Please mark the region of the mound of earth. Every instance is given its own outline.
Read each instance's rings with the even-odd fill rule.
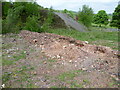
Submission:
[[[111,73],[117,73],[118,71],[117,69],[118,59],[116,55],[117,53],[117,51],[113,51],[111,48],[103,46],[90,45],[87,41],[83,41],[72,39],[74,38],[62,36],[48,33],[40,33],[27,31],[23,30],[20,35],[26,39],[29,43],[34,44],[37,46],[42,48],[42,52],[43,52],[49,57],[54,58],[52,59],[57,58],[59,60],[66,61],[72,63],[76,63],[75,66],[75,67],[83,69],[81,68],[83,68],[89,71],[94,70],[106,70],[106,72]],[[67,63],[65,62],[62,64],[67,65]]]
[[[3,64],[2,69],[3,80],[2,83],[5,84],[5,87],[18,88],[56,88],[66,88],[64,87],[71,88],[117,88],[118,86],[119,81],[118,74],[118,62],[117,51],[115,51],[108,47],[102,46],[91,45],[86,41],[75,40],[74,38],[62,36],[54,34],[46,33],[40,33],[23,30],[20,34],[11,34],[3,35],[3,41],[2,43],[3,47],[2,54],[3,61],[2,59]]]

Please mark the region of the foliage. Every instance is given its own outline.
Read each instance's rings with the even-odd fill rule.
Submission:
[[[42,26],[42,30],[44,31],[51,27],[51,25],[53,21],[53,11],[52,7],[51,7],[48,12],[47,18],[44,18],[44,22]]]
[[[113,26],[118,27],[120,30],[120,3],[115,9],[114,14],[113,12],[112,20],[110,25]]]
[[[2,2],[2,18],[5,18],[7,16],[8,12],[9,8],[10,10],[11,4],[10,2]]]
[[[91,25],[93,17],[93,12],[92,8],[88,8],[90,7],[86,5],[83,5],[81,12],[80,10],[78,14],[79,21],[83,23],[85,26],[89,28]]]
[[[2,21],[3,23],[3,32],[1,33],[8,33],[13,32],[11,33],[16,32],[17,32],[23,29],[26,29],[32,31],[38,32],[42,32],[46,29],[50,28],[53,21],[53,13],[54,9],[53,11],[52,7],[46,11],[48,11],[49,12],[45,13],[45,17],[43,14],[41,17],[40,10],[45,10],[45,9],[37,4],[38,3],[32,2],[17,2],[7,3],[6,5],[6,1],[4,5],[3,4],[4,11],[3,15],[4,17]]]
[[[67,13],[68,11],[69,10],[65,9],[64,8],[63,13]]]
[[[22,7],[18,7],[14,9],[10,9],[8,10],[8,14],[6,18],[7,19],[5,19],[2,21],[3,23],[2,27],[3,25],[2,29],[3,27],[2,33],[6,33],[13,32],[17,33],[20,28],[20,23],[21,23],[19,18],[19,14],[21,11],[23,7],[21,6]]]
[[[109,23],[108,20],[109,18],[106,12],[107,11],[101,10],[96,14],[95,13],[93,21],[95,24],[99,24],[101,27],[102,24],[107,25]]]
[[[33,30],[36,31],[41,32],[40,30],[41,28],[38,21],[39,17],[38,19],[39,15],[39,10],[43,7],[41,7],[35,3],[29,2],[16,2],[10,3],[4,2],[3,8],[4,10],[3,17],[4,17],[2,21],[3,25],[2,24],[3,28],[2,33],[11,33],[9,32],[15,33],[16,31],[16,33],[20,31],[20,30],[24,28],[25,29],[27,29],[33,31]]]
[[[24,29],[37,32],[42,32],[41,29],[41,27],[38,20],[39,19],[38,16],[30,16],[26,19],[28,20],[26,21]]]
[[[39,11],[41,7],[39,7],[36,3],[28,2],[14,2],[13,4],[13,8],[17,9],[15,8],[20,7],[22,6],[23,8],[22,12],[19,14],[22,21],[22,22],[26,22],[27,17],[34,15],[36,16],[39,15]]]
[[[70,17],[75,18],[76,14],[76,12],[67,10],[68,9],[65,9],[61,12],[65,13],[70,16]],[[59,10],[59,12],[60,12],[60,11]]]

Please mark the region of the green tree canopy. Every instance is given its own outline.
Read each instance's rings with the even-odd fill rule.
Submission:
[[[118,27],[120,30],[120,3],[115,9],[114,14],[113,12],[112,20],[110,25],[113,26]]]
[[[83,23],[85,26],[90,27],[92,22],[93,16],[93,12],[92,8],[88,8],[90,7],[86,5],[83,5],[82,10],[79,11],[78,15],[79,21]]]
[[[107,11],[101,10],[99,11],[98,12],[98,13],[94,15],[93,23],[94,22],[96,24],[100,24],[101,25],[102,24],[107,25],[109,23],[108,20],[109,18],[106,12]]]

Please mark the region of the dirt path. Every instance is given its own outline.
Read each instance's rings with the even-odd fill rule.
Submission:
[[[62,19],[63,19],[67,26],[79,31],[83,32],[87,31],[87,29],[84,25],[80,24],[66,14],[62,13],[55,12],[56,16],[57,15]]]
[[[46,33],[39,33],[27,31],[23,31],[18,35],[13,35],[15,34],[7,35],[3,36],[4,41],[3,44],[3,62],[7,62],[3,64],[3,83],[8,87],[16,88],[21,87],[34,88],[32,87],[39,88],[57,88],[64,87],[75,88],[73,87],[82,88],[103,88],[110,87],[112,88],[117,87],[119,81],[118,76],[118,59],[116,55],[117,51],[113,51],[113,50],[107,47],[101,46],[91,45],[84,41],[75,40],[75,39],[58,35]],[[14,63],[11,61],[15,59]]]

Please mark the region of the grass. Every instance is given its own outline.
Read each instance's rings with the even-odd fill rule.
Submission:
[[[109,25],[101,25],[101,28],[110,28],[117,29],[117,27],[112,27]],[[99,27],[99,25],[97,24],[92,23],[92,26],[95,27]]]
[[[21,60],[19,59],[24,59],[26,56],[27,55],[23,52],[20,53],[20,54],[12,56],[13,60],[4,59],[3,57],[2,63],[3,67],[5,65],[11,65],[16,61]]]
[[[51,62],[56,62],[56,60],[49,59],[49,60],[46,61],[53,63]]]
[[[12,47],[13,45],[9,43],[10,44],[6,44],[2,45],[2,49],[8,49]]]
[[[57,75],[58,80],[62,81],[71,80],[81,72],[84,72],[81,70],[74,70],[76,71],[65,72],[61,74],[58,76]]]
[[[103,39],[103,43],[102,45],[106,45],[107,46],[112,48],[110,44],[109,43],[109,42],[106,44],[105,43],[107,42],[104,42],[105,39],[107,41],[113,41],[113,43],[117,43],[119,41],[120,43],[120,40],[118,38],[118,32],[110,32],[96,31],[98,30],[94,31],[86,32],[81,32],[74,30],[60,29],[48,29],[50,30],[46,30],[46,32],[51,33],[58,34],[59,35],[68,36],[74,38],[78,40],[86,41],[90,41],[88,42],[90,43],[94,41],[98,41],[101,40],[102,41]]]
[[[32,70],[34,70],[34,68],[33,67],[29,65],[30,66],[23,66],[16,68],[10,72],[5,72],[2,76],[2,81],[6,86],[6,88],[10,88],[14,86],[14,83],[16,86],[16,83],[19,87],[24,88],[22,87],[31,88],[39,88],[35,85],[34,85],[33,81],[30,79],[30,75],[31,76],[28,72]],[[13,81],[12,83],[8,83],[12,81]],[[24,82],[26,83],[23,83]]]

